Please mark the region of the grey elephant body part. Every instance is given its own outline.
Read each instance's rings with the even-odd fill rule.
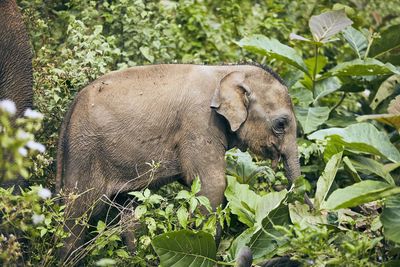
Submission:
[[[77,96],[64,120],[60,136],[58,155],[57,190],[85,192],[67,207],[72,218],[80,217],[102,194],[111,197],[118,193],[123,193],[148,187],[153,188],[178,180],[189,186],[196,175],[200,177],[202,184],[201,194],[207,196],[214,208],[223,202],[226,184],[224,154],[227,149],[234,146],[244,149],[249,148],[254,153],[271,159],[275,166],[282,155],[288,176],[291,180],[300,175],[296,141],[296,123],[290,98],[287,89],[275,74],[253,65],[236,65],[214,66],[167,64],[136,67],[110,73],[101,77],[82,90]],[[84,230],[71,219],[69,225],[73,233],[65,246],[65,250],[73,250],[82,243]],[[156,162],[160,165],[154,172],[150,172],[149,162]],[[93,213],[100,213],[101,205]]]
[[[17,117],[22,115],[26,108],[32,107],[33,92],[32,88],[33,84],[32,67],[32,54],[28,35],[25,28],[21,14],[15,0],[0,0],[0,100],[8,99],[13,101],[16,105],[17,109]],[[18,193],[20,188],[26,188],[28,185],[28,181],[19,175],[16,179],[1,182],[2,187],[8,188],[15,185],[14,192]]]
[[[9,99],[15,102],[18,116],[22,115],[25,109],[32,106],[33,91],[32,90],[33,81],[32,72],[32,54],[28,35],[25,28],[22,17],[15,0],[0,0],[0,86],[0,99]]]

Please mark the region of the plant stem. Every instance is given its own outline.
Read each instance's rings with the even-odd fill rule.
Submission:
[[[374,40],[373,33],[370,33],[370,36],[368,38],[368,44],[364,57],[364,59],[365,61],[369,53],[370,49],[371,46]]]
[[[337,104],[330,110],[330,112],[334,111],[337,107],[339,107],[345,98],[346,96],[346,92],[344,92],[341,98]]]
[[[318,61],[319,45],[317,43],[315,46],[315,62],[313,71],[312,80],[312,91],[314,99],[316,97],[315,88],[316,77],[317,73]]]

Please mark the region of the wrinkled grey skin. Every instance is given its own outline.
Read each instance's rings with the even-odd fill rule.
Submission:
[[[296,138],[296,123],[290,98],[287,89],[276,76],[258,66],[248,65],[230,65],[218,66],[184,65],[156,65],[136,67],[104,75],[82,90],[77,96],[64,120],[61,132],[58,153],[57,190],[86,192],[68,207],[67,213],[71,213],[71,217],[78,217],[103,194],[111,198],[115,194],[141,189],[148,186],[152,188],[177,180],[189,186],[195,176],[199,176],[202,182],[201,194],[207,196],[214,208],[223,202],[226,184],[224,155],[227,149],[236,146],[242,149],[248,148],[255,154],[272,159],[274,166],[281,157],[286,167],[287,175],[292,180],[300,175]],[[63,255],[66,255],[83,243],[83,229],[70,220],[68,226],[74,234],[65,244]],[[151,180],[148,174],[149,166],[146,162],[159,162],[160,166],[155,172]],[[94,210],[93,217],[101,211],[101,206]]]
[[[0,100],[7,99],[13,100],[18,110],[16,116],[21,116],[26,108],[32,107],[32,102],[33,94],[32,87],[33,83],[32,70],[32,54],[28,36],[19,10],[16,4],[15,0],[0,0]],[[1,182],[1,186],[7,188],[15,185],[14,193],[19,193],[19,187],[23,188],[28,186],[27,180],[20,176],[15,179]]]
[[[16,4],[15,0],[0,0],[0,99],[9,99],[15,102],[17,109],[17,115],[19,116],[23,113],[25,109],[32,106],[32,100],[33,94],[32,87],[33,83],[32,70],[32,54],[28,36],[19,10]]]

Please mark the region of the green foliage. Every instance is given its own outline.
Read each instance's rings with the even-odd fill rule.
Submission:
[[[376,261],[370,259],[370,251],[378,244],[381,238],[371,238],[366,236],[361,233],[354,231],[336,231],[325,226],[320,227],[312,226],[302,227],[295,224],[287,228],[279,227],[278,229],[283,232],[282,239],[287,241],[280,249],[282,253],[291,255],[291,259],[298,261],[301,265],[312,266],[376,266]]]
[[[63,240],[68,234],[63,230],[64,214],[64,207],[57,204],[60,198],[51,198],[51,194],[49,190],[40,186],[32,186],[31,188],[23,190],[21,194],[17,195],[13,192],[13,188],[8,189],[0,188],[0,215],[2,219],[0,226],[1,238],[5,245],[0,248],[0,262],[12,265],[23,260],[24,254],[29,250],[29,264],[47,266],[56,262],[55,255],[55,249],[63,245]]]
[[[374,154],[388,159],[394,162],[400,162],[400,153],[394,145],[390,141],[386,134],[377,130],[372,124],[364,123],[351,125],[345,128],[333,128],[321,130],[312,134],[307,138],[311,139],[324,140],[325,138],[329,138],[331,143],[336,146],[342,146],[346,149],[353,151]]]
[[[237,44],[242,47],[251,52],[257,53],[263,55],[276,59],[283,61],[291,65],[308,74],[307,68],[299,53],[292,48],[279,42],[278,40],[269,38],[261,35],[253,35],[255,36],[245,38],[239,41]]]
[[[0,183],[21,176],[26,179],[30,177],[29,169],[34,165],[28,156],[34,156],[37,151],[44,153],[46,148],[41,144],[34,141],[34,133],[40,129],[43,115],[35,111],[28,109],[25,113],[24,117],[19,118],[15,118],[16,106],[11,100],[1,100],[0,103],[0,165]]]
[[[217,262],[216,259],[216,246],[212,235],[201,231],[197,233],[185,230],[174,232],[169,232],[158,236],[153,239],[152,244],[160,258],[160,262],[161,266],[166,266],[183,267],[191,265],[202,267],[208,267],[215,266]]]
[[[227,153],[227,206],[211,212],[209,201],[198,193],[201,189],[200,178],[195,179],[191,189],[171,185],[157,192],[148,189],[130,193],[134,200],[124,211],[131,220],[115,222],[110,217],[88,224],[89,210],[79,221],[93,232],[86,248],[79,251],[78,258],[88,265],[187,266],[200,259],[205,263],[231,265],[242,246],[251,247],[256,264],[277,256],[288,256],[304,265],[317,266],[369,266],[396,263],[399,240],[399,142],[396,111],[392,112],[390,101],[399,93],[398,19],[390,16],[400,11],[398,5],[375,0],[331,6],[331,1],[209,0],[200,1],[184,0],[165,1],[121,0],[112,1],[68,0],[64,1],[20,0],[34,48],[35,107],[44,115],[42,128],[38,127],[42,119],[26,116],[16,119],[0,104],[0,181],[20,176],[51,187],[54,182],[56,141],[62,119],[73,98],[86,85],[101,75],[112,70],[150,63],[233,63],[249,59],[269,63],[285,78],[294,103],[300,129],[299,147],[303,174],[290,188],[281,166],[274,172],[269,166],[269,161],[254,158],[248,153],[233,149]],[[18,195],[11,194],[12,189],[0,189],[0,260],[2,265],[28,265],[57,266],[55,252],[69,233],[64,230],[64,208],[59,199],[79,197],[74,195],[50,197],[46,188],[33,186]],[[137,237],[136,252],[131,256],[120,237],[128,229]],[[223,230],[221,245],[217,250],[213,240],[219,224]],[[179,247],[176,241],[191,243],[191,253]],[[121,206],[113,201],[105,201],[121,215]],[[356,116],[358,120],[375,119],[370,123],[357,123]],[[45,149],[33,140],[44,144],[47,150],[41,153]]]
[[[330,196],[328,200],[323,204],[322,208],[331,209],[336,209],[352,207],[362,204],[377,200],[382,198],[400,193],[400,187],[395,186],[379,181],[365,180],[347,187],[335,190]]]

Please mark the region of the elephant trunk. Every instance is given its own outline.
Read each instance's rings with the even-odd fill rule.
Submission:
[[[301,175],[299,159],[298,154],[297,145],[298,144],[294,143],[293,147],[292,147],[286,151],[282,154],[283,161],[286,172],[286,175],[289,180],[293,182],[295,179]]]

